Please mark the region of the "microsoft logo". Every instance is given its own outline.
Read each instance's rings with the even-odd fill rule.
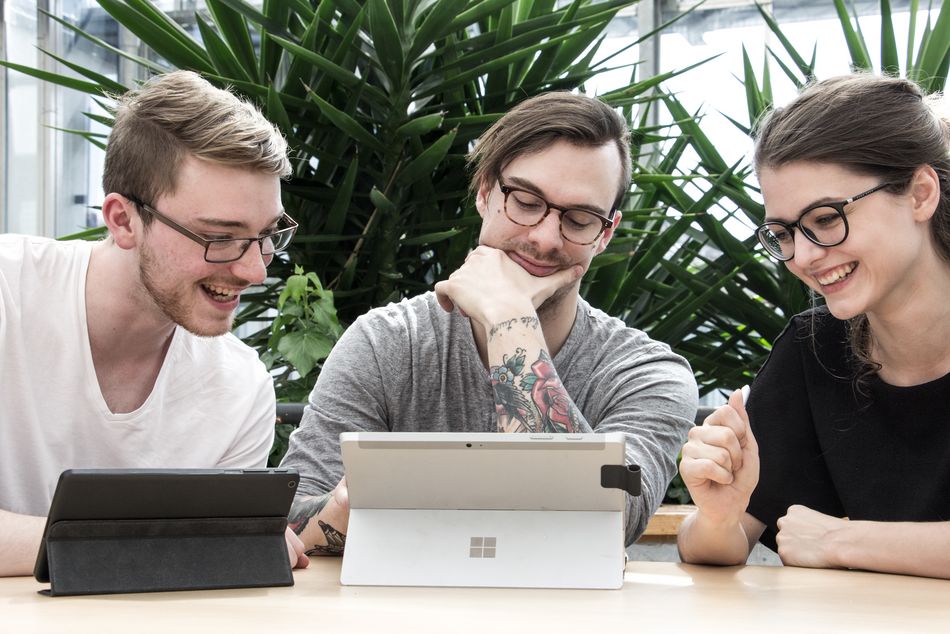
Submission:
[[[470,558],[495,558],[496,552],[496,547],[497,537],[471,537],[470,542]]]

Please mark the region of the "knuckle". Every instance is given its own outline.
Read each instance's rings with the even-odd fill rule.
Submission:
[[[719,447],[716,452],[716,462],[726,468],[731,470],[731,457],[729,452],[725,448]]]

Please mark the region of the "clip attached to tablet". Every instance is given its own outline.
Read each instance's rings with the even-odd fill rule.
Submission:
[[[623,490],[633,496],[639,496],[641,493],[641,468],[637,465],[611,465],[601,465],[601,486],[604,488],[614,488]]]

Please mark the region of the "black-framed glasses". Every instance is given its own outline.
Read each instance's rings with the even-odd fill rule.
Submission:
[[[824,247],[831,247],[839,245],[847,239],[849,233],[846,206],[893,184],[885,181],[866,191],[844,200],[822,203],[804,210],[795,222],[787,223],[776,220],[766,222],[757,227],[756,234],[759,241],[770,255],[781,261],[790,261],[794,257],[795,241],[795,230],[799,229],[808,240],[817,245]]]
[[[580,245],[587,245],[595,242],[612,223],[610,218],[586,209],[562,207],[548,202],[536,193],[498,183],[504,198],[503,209],[509,220],[521,226],[532,227],[542,223],[553,208],[560,213],[560,233],[567,241]]]
[[[200,245],[204,247],[204,259],[210,263],[226,263],[236,261],[242,258],[252,243],[258,243],[265,263],[269,264],[274,254],[285,250],[290,244],[298,225],[288,214],[284,213],[278,221],[278,230],[256,238],[232,238],[210,239],[202,237],[176,222],[150,205],[132,196],[125,195],[126,198],[164,224]]]

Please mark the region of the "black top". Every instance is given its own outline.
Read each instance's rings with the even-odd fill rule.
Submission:
[[[792,504],[800,504],[826,514],[856,520],[897,521],[939,521],[950,519],[950,374],[918,386],[894,387],[874,375],[866,379],[865,396],[857,390],[853,379],[857,365],[849,348],[847,323],[836,319],[823,307],[795,316],[775,343],[770,356],[754,381],[748,404],[751,425],[759,447],[761,463],[760,479],[747,511],[767,525],[760,541],[775,551],[776,522]]]

